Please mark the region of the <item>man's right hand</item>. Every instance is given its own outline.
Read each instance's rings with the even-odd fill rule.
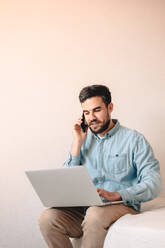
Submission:
[[[71,155],[74,156],[79,156],[80,154],[80,152],[81,146],[87,135],[87,132],[88,128],[86,128],[86,132],[83,132],[81,128],[82,118],[78,118],[74,124],[73,129],[73,142],[71,151]]]
[[[78,118],[80,119],[77,119],[74,125],[73,130],[73,137],[74,141],[81,143],[83,143],[84,139],[86,138],[88,126],[86,129],[86,132],[83,132],[81,128],[82,118]]]

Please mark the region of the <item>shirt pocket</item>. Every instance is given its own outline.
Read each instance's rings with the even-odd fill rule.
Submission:
[[[106,165],[105,163],[106,170],[112,174],[116,175],[119,174],[124,174],[128,171],[128,167],[127,154],[117,154],[115,155],[108,155],[106,161]]]

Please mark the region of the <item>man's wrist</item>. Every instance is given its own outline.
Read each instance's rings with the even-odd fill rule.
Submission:
[[[118,200],[122,200],[122,198],[120,194],[121,193],[115,192],[118,199]]]
[[[74,140],[72,144],[71,155],[74,156],[80,156],[80,152],[82,144],[82,142],[78,140]]]

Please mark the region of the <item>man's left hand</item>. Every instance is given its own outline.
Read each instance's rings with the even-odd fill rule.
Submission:
[[[117,192],[110,192],[105,190],[101,188],[97,188],[97,191],[100,197],[102,197],[107,200],[110,201],[117,201],[122,200],[121,195]]]

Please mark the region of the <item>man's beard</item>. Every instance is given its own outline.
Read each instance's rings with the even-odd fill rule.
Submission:
[[[101,128],[95,131],[89,126],[90,130],[95,134],[99,134],[103,132],[108,129],[110,123],[110,119],[108,119],[106,123],[100,127]],[[94,122],[94,121],[93,120],[93,122]],[[97,121],[96,122],[97,124]]]

